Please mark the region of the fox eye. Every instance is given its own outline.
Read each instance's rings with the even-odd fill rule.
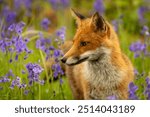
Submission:
[[[80,46],[86,46],[88,42],[86,42],[82,41],[81,43],[80,41]]]

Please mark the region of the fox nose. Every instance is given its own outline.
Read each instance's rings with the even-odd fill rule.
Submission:
[[[61,61],[64,63],[66,63],[67,58],[63,57],[62,59],[61,57]]]

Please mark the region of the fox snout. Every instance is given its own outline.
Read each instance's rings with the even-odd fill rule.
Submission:
[[[66,57],[62,57],[61,60],[62,63],[66,63],[67,59]]]

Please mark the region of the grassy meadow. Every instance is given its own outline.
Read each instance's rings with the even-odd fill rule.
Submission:
[[[134,82],[129,84],[129,99],[150,99],[150,28],[150,0],[79,0],[0,0],[0,99],[3,100],[72,100],[73,98],[67,78],[60,64],[60,58],[64,55],[60,49],[60,45],[64,43],[64,41],[72,39],[74,35],[76,30],[76,26],[75,21],[70,12],[70,8],[73,8],[81,13],[87,17],[90,17],[96,10],[100,14],[112,24],[117,33],[120,40],[120,44],[123,51],[130,59],[134,66],[135,78]],[[49,65],[47,61],[55,61],[54,65]]]

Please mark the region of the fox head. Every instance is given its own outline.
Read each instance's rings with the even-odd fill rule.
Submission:
[[[112,38],[116,35],[111,35],[111,31],[112,32],[115,34],[115,32],[110,30],[113,30],[110,25],[107,21],[105,21],[103,17],[98,14],[100,13],[96,12],[91,18],[85,18],[84,16],[77,12],[72,9],[72,14],[75,18],[78,26],[76,33],[73,40],[73,44],[70,50],[63,56],[61,60],[62,62],[67,64],[68,65],[75,65],[85,61],[95,61],[99,59],[102,55],[111,53],[111,49],[110,49],[113,44],[112,43]],[[116,43],[117,45],[117,42]]]

